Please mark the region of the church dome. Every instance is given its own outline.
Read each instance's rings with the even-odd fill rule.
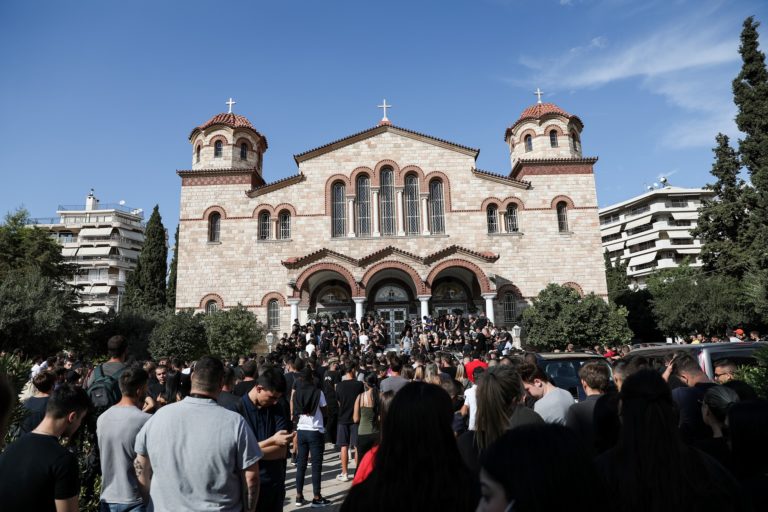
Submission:
[[[232,128],[246,128],[255,129],[246,117],[232,113],[221,113],[214,116],[205,123],[198,127],[198,129],[203,130],[211,126],[220,124],[228,126]]]
[[[566,118],[569,122],[573,120],[583,129],[583,124],[578,116],[572,115],[553,103],[538,103],[524,109],[517,121],[506,130],[505,139],[507,139],[514,130],[522,123],[529,121],[537,121],[547,116],[560,116]]]

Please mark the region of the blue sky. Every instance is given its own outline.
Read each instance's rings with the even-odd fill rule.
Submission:
[[[158,203],[167,228],[172,231],[177,223],[180,183],[174,170],[190,168],[192,151],[186,138],[193,127],[224,110],[229,96],[238,101],[234,111],[247,116],[269,141],[264,174],[268,182],[297,172],[292,155],[371,127],[378,122],[382,97],[394,106],[388,115],[394,124],[481,149],[477,167],[502,173],[509,172],[509,156],[503,141],[504,131],[535,98],[532,91],[541,86],[545,99],[582,118],[586,126],[582,138],[585,155],[600,157],[595,173],[601,207],[638,194],[664,174],[676,186],[702,186],[709,180],[715,134],[720,131],[737,138],[730,83],[739,70],[738,39],[744,17],[751,15],[768,24],[768,2],[756,0],[571,0],[297,1],[132,1],[128,2],[3,0],[0,4],[0,137],[0,209],[3,213],[23,205],[35,216],[52,216],[58,204],[80,203],[92,186],[103,203],[125,200],[128,205],[149,210]]]

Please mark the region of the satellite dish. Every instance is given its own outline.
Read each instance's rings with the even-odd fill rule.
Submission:
[[[120,200],[119,203],[119,205],[124,206],[126,202],[124,201],[126,200]]]
[[[649,185],[646,187],[648,191],[652,191],[654,188],[653,186]]]
[[[658,188],[659,186],[659,184],[654,182],[653,185],[654,188]]]
[[[662,176],[659,180],[661,183],[665,185],[668,181],[668,179],[666,177]]]

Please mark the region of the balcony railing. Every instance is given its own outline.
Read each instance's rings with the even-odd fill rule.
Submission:
[[[89,210],[84,204],[72,205],[59,205],[56,211],[91,211],[114,210],[129,214],[143,218],[144,215],[142,210],[115,203],[99,203]]]
[[[64,223],[61,217],[39,217],[37,218],[30,218],[28,221],[29,225],[41,225],[58,224],[62,224]]]

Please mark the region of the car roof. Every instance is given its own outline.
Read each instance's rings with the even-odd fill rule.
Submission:
[[[752,350],[763,347],[768,345],[766,342],[739,342],[737,343],[725,342],[720,343],[692,344],[685,345],[669,344],[662,346],[637,348],[630,351],[630,355],[660,355],[678,351],[701,351],[706,350],[710,352],[715,352],[748,350]]]

